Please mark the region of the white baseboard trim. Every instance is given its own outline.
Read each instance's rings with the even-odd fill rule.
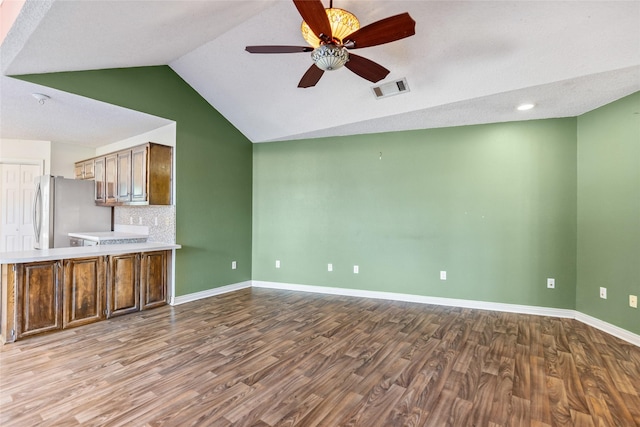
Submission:
[[[398,301],[446,306],[467,308],[547,316],[566,318],[575,318],[575,310],[542,307],[500,303],[436,297],[387,292],[326,287],[261,281],[252,281],[252,286],[259,288],[266,288],[297,291],[357,297]]]
[[[575,319],[581,322],[607,333],[621,339],[640,347],[640,336],[617,326],[578,311],[576,311]]]
[[[285,290],[366,298],[408,302],[495,311],[574,319],[588,325],[635,345],[640,347],[640,336],[617,326],[575,310],[523,305],[436,297],[387,292],[328,287],[265,281],[247,281],[176,297],[169,303],[173,306],[235,291],[251,287]]]
[[[203,291],[193,293],[185,295],[178,296],[171,299],[170,304],[173,306],[206,298],[231,292],[236,291],[242,289],[249,288],[253,285],[251,281],[247,281],[234,284],[227,285]]]
[[[476,309],[536,315],[574,319],[635,345],[640,346],[640,336],[624,329],[575,310],[513,304],[435,297],[386,292],[327,287],[253,280],[252,287],[296,291],[358,297],[399,301]]]

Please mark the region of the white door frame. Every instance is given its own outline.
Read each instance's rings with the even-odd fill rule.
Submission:
[[[42,175],[44,170],[45,159],[24,158],[0,158],[0,164],[17,164],[36,165],[40,167],[40,175]]]

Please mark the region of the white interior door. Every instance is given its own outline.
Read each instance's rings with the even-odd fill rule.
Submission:
[[[0,251],[17,251],[33,249],[34,234],[32,220],[32,209],[35,187],[34,180],[41,172],[39,165],[29,164],[9,164],[5,163],[0,165]]]

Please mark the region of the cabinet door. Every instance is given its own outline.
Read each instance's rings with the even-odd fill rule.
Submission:
[[[106,203],[105,180],[105,158],[104,157],[95,159],[94,165],[95,187],[95,202]]]
[[[143,253],[141,259],[141,277],[140,281],[141,295],[141,310],[148,309],[166,304],[167,296],[167,251],[156,251],[158,252]]]
[[[101,320],[105,317],[105,304],[104,291],[106,282],[105,275],[105,261],[103,257],[91,257],[87,258],[70,259],[64,261],[64,286],[63,309],[63,328],[73,327]]]
[[[131,150],[121,152],[117,153],[117,202],[127,202],[131,201]]]
[[[27,263],[19,266],[18,315],[18,338],[54,330],[61,329],[62,324],[61,317],[60,284],[59,280],[61,267],[59,261],[46,261],[48,262]]]
[[[105,189],[105,203],[115,203],[117,200],[116,194],[117,172],[117,155],[113,154],[105,157],[105,177],[104,181]]]
[[[109,275],[107,291],[109,296],[107,296],[108,304],[107,317],[111,317],[137,311],[139,311],[140,306],[139,277],[139,254],[109,255]]]
[[[88,160],[83,163],[83,173],[84,179],[94,179],[95,175],[95,171],[94,160],[93,159],[89,160]]]
[[[76,179],[80,179],[80,180],[84,179],[84,166],[83,162],[77,162],[79,163],[75,163],[74,172],[74,178]]]
[[[147,166],[147,192],[148,190],[147,200],[150,205],[171,205],[172,179],[172,147],[152,143],[148,143],[149,148]]]
[[[143,146],[132,149],[131,154],[132,164],[131,171],[131,176],[132,192],[131,201],[136,202],[143,202],[147,201],[147,170],[148,146]]]

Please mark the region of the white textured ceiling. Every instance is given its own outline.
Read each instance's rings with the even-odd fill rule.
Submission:
[[[259,142],[556,117],[576,116],[640,90],[640,1],[471,1],[335,0],[333,5],[353,12],[363,25],[397,13],[409,12],[416,22],[416,35],[393,43],[359,50],[355,52],[392,70],[385,82],[405,77],[411,90],[406,94],[375,100],[369,83],[345,68],[326,73],[314,88],[297,89],[298,80],[311,64],[309,54],[252,55],[243,50],[246,45],[272,44],[305,45],[299,30],[301,18],[290,0],[168,1],[87,1],[29,0],[0,48],[2,67],[0,107],[0,137],[75,142],[82,139],[93,146],[122,139],[122,132],[143,132],[166,124],[166,120],[47,89],[53,100],[40,107],[29,93],[43,90],[4,75],[167,64],[253,142]],[[519,113],[514,107],[523,101],[536,103],[536,109]],[[105,118],[96,125],[94,114]],[[77,127],[71,135],[69,125]]]

